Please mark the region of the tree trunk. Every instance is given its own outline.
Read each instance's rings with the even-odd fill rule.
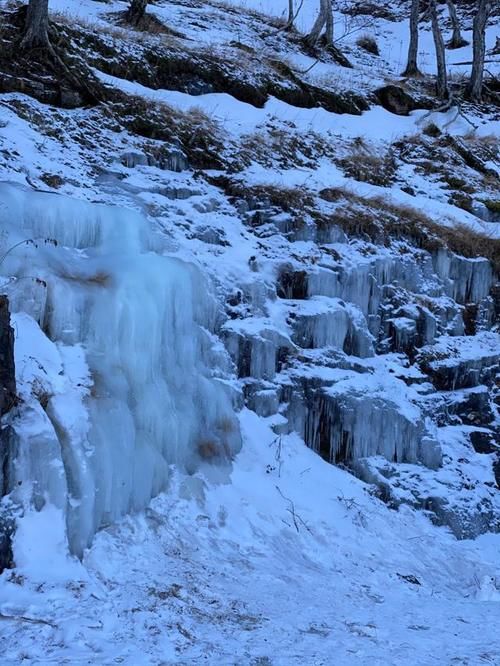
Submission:
[[[307,38],[308,43],[313,47],[317,43],[324,25],[325,25],[326,21],[325,5],[324,0],[320,0],[320,10],[317,18]]]
[[[429,9],[436,55],[437,71],[437,94],[439,98],[446,99],[449,97],[449,93],[447,77],[445,45],[439,24],[436,7],[436,0],[430,0],[429,5]]]
[[[289,29],[293,28],[294,24],[295,17],[294,12],[294,0],[289,0],[288,5],[288,18],[286,27]]]
[[[411,77],[420,76],[420,72],[417,64],[419,33],[419,24],[420,0],[412,0],[410,15],[410,21],[409,25],[410,31],[410,40],[409,44],[407,65],[405,71],[403,72],[403,76]]]
[[[333,44],[334,25],[333,18],[332,0],[322,0],[324,5],[325,19],[325,41],[327,46],[332,46]]]
[[[29,0],[26,19],[25,30],[21,44],[21,48],[28,49],[39,47],[45,47],[49,45],[48,32],[48,0]]]
[[[473,22],[473,61],[470,79],[467,92],[472,101],[480,102],[482,97],[485,53],[486,48],[485,43],[485,30],[486,26],[492,6],[491,0],[478,0],[477,7]]]
[[[148,0],[131,0],[128,11],[126,17],[127,22],[133,25],[137,26],[145,14]]]
[[[453,0],[446,0],[453,31],[451,40],[447,44],[448,48],[453,49],[461,48],[469,43],[462,37],[460,24],[457,13],[455,5]]]

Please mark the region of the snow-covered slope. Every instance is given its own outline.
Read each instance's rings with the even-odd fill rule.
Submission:
[[[2,547],[11,539],[14,563],[0,577],[0,642],[4,663],[247,664],[500,664],[500,470],[498,434],[499,310],[498,113],[494,106],[464,105],[432,113],[428,81],[412,83],[399,78],[407,40],[404,2],[375,19],[353,14],[351,2],[337,16],[338,42],[354,67],[341,67],[330,54],[306,49],[299,34],[280,31],[276,21],[288,3],[157,2],[149,7],[149,30],[135,31],[122,25],[123,2],[51,0],[59,37],[80,83],[38,61],[0,57],[0,220],[5,257],[0,262],[4,292],[9,296],[14,330],[18,402],[3,419],[0,479]],[[407,115],[395,115],[380,105],[379,87],[397,80],[418,107]],[[4,10],[3,44],[8,53],[20,23],[14,6]],[[355,42],[365,31],[376,37],[381,55],[369,54]],[[305,30],[315,17],[316,3],[306,0],[297,25]],[[429,33],[423,28],[421,67],[431,71]],[[466,62],[470,46],[448,57]],[[496,32],[493,24],[487,36],[490,49]]]

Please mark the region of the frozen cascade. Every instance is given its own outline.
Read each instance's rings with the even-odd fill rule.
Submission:
[[[469,259],[455,255],[445,250],[441,250],[434,256],[434,265],[436,272],[443,280],[446,292],[455,300],[460,303],[472,302],[478,303],[489,294],[493,281],[493,272],[489,261],[483,258]]]
[[[302,348],[309,349],[332,347],[343,350],[348,354],[363,357],[374,356],[373,339],[368,330],[365,317],[355,305],[333,298],[311,297],[308,301],[300,302],[294,312],[295,316],[292,326],[294,332],[292,338],[294,342]]]
[[[365,457],[382,456],[390,461],[414,463],[419,462],[435,470],[441,465],[442,455],[440,447],[436,439],[434,427],[409,397],[404,382],[390,375],[363,373],[361,383],[356,373],[350,370],[318,368],[303,375],[294,372],[292,379],[294,385],[288,393],[287,415],[289,428],[300,433],[307,444],[329,462],[351,464]]]
[[[347,268],[335,269],[320,266],[308,275],[307,293],[309,297],[314,296],[323,296],[333,298],[339,298],[358,307],[367,319],[369,330],[373,335],[377,335],[380,324],[377,314],[383,297],[383,286],[396,281],[406,288],[412,291],[417,291],[422,282],[424,273],[412,260],[396,260],[391,257],[379,257],[366,263]]]
[[[32,479],[38,499],[49,492],[49,500],[65,510],[71,549],[80,555],[98,528],[133,510],[144,508],[151,498],[166,487],[170,464],[175,463],[192,470],[206,457],[226,458],[241,445],[229,390],[223,381],[211,378],[203,361],[201,326],[211,327],[216,308],[195,267],[151,251],[162,240],[150,231],[144,218],[134,211],[76,201],[62,196],[27,191],[19,187],[4,184],[0,186],[0,224],[8,236],[8,247],[25,238],[56,239],[58,246],[43,243],[11,253],[2,266],[4,274],[35,277],[46,281],[46,289],[33,279],[18,280],[10,295],[12,311],[27,309],[62,352],[82,346],[93,383],[84,404],[89,415],[88,425],[67,423],[64,409],[59,409],[58,396],[50,397],[42,419],[45,430],[39,437],[23,425],[23,405],[12,424],[17,436],[14,486],[40,464],[40,448],[48,441],[46,464],[59,471],[59,488],[43,487],[44,479]],[[25,408],[25,420],[33,409],[41,411],[38,405]],[[49,419],[57,435],[54,446]],[[31,289],[31,299],[26,299],[26,289]]]

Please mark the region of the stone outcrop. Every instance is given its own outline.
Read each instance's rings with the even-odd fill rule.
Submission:
[[[2,417],[12,408],[16,401],[16,388],[14,358],[14,332],[10,324],[10,318],[8,298],[4,295],[0,295],[0,413]],[[1,499],[9,490],[8,472],[9,462],[9,453],[11,446],[11,430],[9,426],[2,425],[0,431],[0,571],[11,565],[12,557],[10,538],[12,530],[12,521],[6,518],[4,514]]]

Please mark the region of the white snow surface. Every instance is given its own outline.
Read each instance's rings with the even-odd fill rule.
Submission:
[[[475,542],[458,542],[443,528],[432,527],[423,515],[406,508],[394,513],[369,495],[366,485],[318,458],[294,435],[278,440],[265,423],[250,411],[241,412],[244,443],[228,483],[214,486],[200,475],[188,477],[175,473],[169,492],[155,499],[145,513],[130,517],[100,532],[81,564],[65,555],[56,509],[48,507],[35,516],[25,516],[16,540],[17,570],[2,577],[1,598],[3,663],[42,664],[261,664],[415,665],[499,663],[499,535],[485,535]],[[31,554],[33,532],[26,543],[25,526],[43,535],[44,544],[53,544],[50,559],[43,549]]]

